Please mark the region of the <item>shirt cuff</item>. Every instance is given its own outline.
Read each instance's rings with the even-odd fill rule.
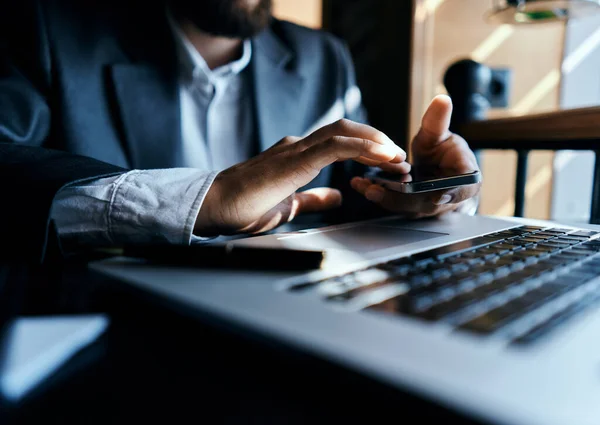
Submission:
[[[192,235],[198,213],[217,173],[209,173],[189,168],[175,168],[154,170],[134,170],[116,177],[98,180],[88,183],[69,186],[60,191],[54,201],[53,218],[57,225],[61,242],[66,241],[69,245],[73,243],[86,245],[165,242],[176,244],[190,244],[193,238],[194,242],[212,240]]]
[[[109,236],[115,243],[136,243],[165,242],[177,244],[190,244],[196,219],[204,199],[217,173],[208,174],[194,169],[168,169],[158,170],[132,171],[121,180],[115,189],[110,207],[108,225]]]

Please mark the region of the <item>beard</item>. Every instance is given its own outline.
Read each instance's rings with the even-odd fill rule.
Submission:
[[[272,0],[168,0],[167,2],[173,13],[178,19],[185,19],[190,21],[199,29],[211,35],[235,38],[249,38],[259,33],[269,25],[271,18]]]

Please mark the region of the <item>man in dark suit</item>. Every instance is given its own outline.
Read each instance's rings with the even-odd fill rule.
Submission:
[[[271,18],[270,0],[60,1],[23,0],[1,4],[0,32],[0,177],[5,205],[0,210],[0,235],[15,255],[39,258],[46,250],[49,228],[68,250],[87,245],[166,241],[176,243],[210,240],[221,235],[254,233],[270,230],[305,213],[331,213],[325,219],[349,220],[389,211],[414,217],[433,216],[456,209],[477,193],[477,186],[426,195],[400,195],[386,190],[360,177],[369,166],[403,174],[410,170],[405,153],[384,134],[367,125],[347,48],[335,37]],[[414,160],[461,173],[476,170],[477,162],[463,139],[447,131],[452,107],[448,97],[435,98],[413,145]]]

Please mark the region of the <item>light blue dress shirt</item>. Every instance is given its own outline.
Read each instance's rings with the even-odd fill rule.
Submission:
[[[57,227],[61,241],[67,246],[73,244],[80,245],[163,242],[185,244],[206,239],[192,235],[195,221],[204,199],[218,172],[251,157],[255,134],[252,111],[250,82],[245,72],[252,55],[250,40],[244,41],[242,58],[211,71],[201,56],[174,22],[170,20],[171,26],[176,38],[180,74],[179,79],[182,145],[185,168],[150,170],[133,170],[114,177],[93,180],[66,187],[57,194],[53,204],[52,217]]]

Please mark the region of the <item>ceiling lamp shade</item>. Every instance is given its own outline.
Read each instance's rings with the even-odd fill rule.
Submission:
[[[560,21],[564,21],[569,19],[585,17],[600,13],[600,0],[492,0],[493,7],[487,16],[488,20],[495,23],[516,24],[533,24]]]

